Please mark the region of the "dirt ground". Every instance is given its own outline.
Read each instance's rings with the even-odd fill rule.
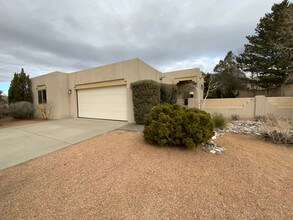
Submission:
[[[116,130],[22,164],[0,171],[0,207],[1,219],[267,219],[293,219],[293,148],[273,144],[259,140],[252,136],[228,134],[215,142],[228,149],[220,156],[204,152],[200,148],[189,150],[153,146],[145,143],[141,132],[136,132]]]

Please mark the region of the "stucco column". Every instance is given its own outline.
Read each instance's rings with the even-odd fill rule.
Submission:
[[[266,115],[266,100],[265,96],[255,96],[255,112],[254,116],[262,116]]]

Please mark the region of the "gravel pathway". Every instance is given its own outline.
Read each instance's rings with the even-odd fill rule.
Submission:
[[[219,156],[202,151],[200,147],[195,150],[183,150],[176,148],[157,147],[146,144],[143,139],[141,132],[134,132],[122,130],[116,130],[50,154],[4,170],[0,171],[0,207],[1,219],[141,219],[289,219],[293,219],[293,148],[268,143],[247,135],[227,134],[214,141],[227,149],[223,155]]]

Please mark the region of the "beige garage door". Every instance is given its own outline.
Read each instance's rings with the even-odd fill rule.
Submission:
[[[78,93],[78,116],[88,118],[106,119],[121,120],[127,120],[127,107],[126,86],[124,85],[122,86],[116,86],[99,88],[87,89],[78,90],[77,95]]]

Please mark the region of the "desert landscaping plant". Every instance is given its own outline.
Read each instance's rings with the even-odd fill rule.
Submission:
[[[35,111],[33,104],[29,102],[23,101],[19,102],[18,102],[10,104],[9,109],[9,111],[12,117],[16,119],[29,119],[33,118]]]
[[[255,116],[255,118],[256,121],[264,122],[266,120],[266,116],[262,116],[259,115]]]
[[[50,119],[51,114],[53,107],[52,103],[50,102],[48,103],[44,103],[37,106],[37,109],[41,112],[42,118],[46,120]]]
[[[261,137],[265,140],[267,140],[277,144],[288,144],[289,146],[293,146],[293,127],[292,122],[291,120],[282,118],[276,115],[269,114],[269,115],[261,117],[260,120],[263,124],[263,129],[261,133]]]
[[[232,114],[231,117],[232,121],[238,121],[240,118],[241,117],[237,114]]]
[[[2,119],[8,117],[10,115],[9,110],[9,108],[5,106],[1,106],[0,109],[0,119]]]
[[[289,146],[293,146],[293,131],[291,130],[282,130],[275,129],[271,130],[264,130],[261,135],[264,140],[267,140],[277,144],[288,144]]]
[[[2,93],[4,92],[0,90],[0,119],[7,117],[9,115],[9,111],[7,101],[5,101],[2,97]]]
[[[214,125],[211,116],[207,113],[201,110],[193,108],[186,108],[181,106],[177,104],[173,105],[169,104],[160,104],[154,107],[153,107],[149,114],[146,115],[145,120],[144,137],[147,142],[154,144],[158,144],[162,146],[176,146],[188,148],[193,148],[202,143],[210,139],[214,134]]]
[[[223,129],[225,128],[227,124],[227,120],[226,119],[223,115],[219,113],[216,113],[212,115],[212,117],[214,124],[216,128]]]

